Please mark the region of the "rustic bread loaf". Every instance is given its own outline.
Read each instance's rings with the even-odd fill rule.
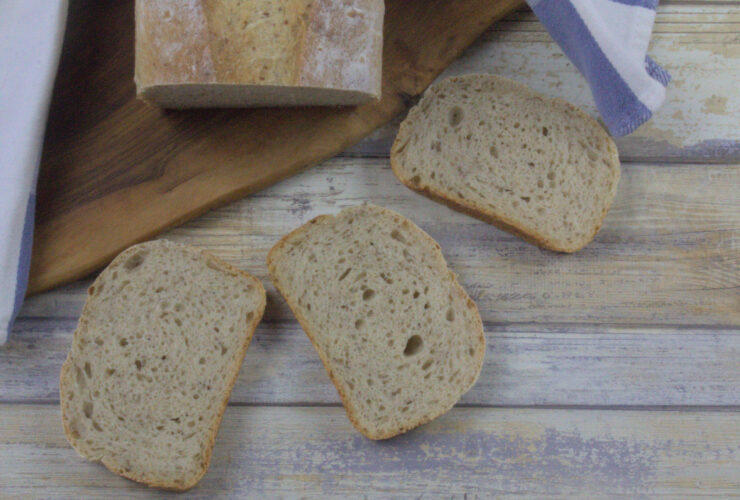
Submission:
[[[155,241],[134,246],[123,252],[103,271],[90,288],[69,355],[61,370],[60,391],[62,418],[67,439],[82,456],[102,463],[113,472],[151,486],[175,490],[185,490],[195,485],[206,472],[221,418],[250,340],[262,316],[266,302],[264,289],[257,279],[208,254],[174,243]]]
[[[278,2],[270,0],[136,0],[136,54],[135,75],[138,97],[165,108],[274,106],[293,105],[344,105],[357,104],[379,98],[381,91],[382,34],[384,11],[384,0],[287,0]]]
[[[447,79],[430,87],[402,124],[391,151],[391,165],[398,178],[408,187],[519,236],[530,242],[555,251],[573,252],[582,248],[594,238],[615,196],[620,175],[620,165],[616,145],[598,123],[579,109],[560,99],[549,99],[512,80],[488,75],[467,75]]]
[[[408,219],[394,212],[370,204],[345,209],[335,216],[320,216],[285,237],[268,253],[268,267],[272,281],[286,300],[314,345],[345,406],[349,419],[360,432],[372,440],[389,438],[427,422],[448,411],[475,382],[481,369],[485,348],[482,323],[475,304],[458,283],[455,274],[449,270],[437,243]]]

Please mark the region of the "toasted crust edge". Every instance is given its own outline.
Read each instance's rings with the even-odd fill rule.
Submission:
[[[452,194],[448,194],[426,185],[422,186],[415,183],[401,173],[402,167],[397,157],[399,150],[409,137],[412,127],[408,119],[412,112],[403,120],[391,148],[390,159],[391,168],[395,175],[406,187],[448,207],[488,223],[520,238],[529,243],[548,250],[565,253],[573,253],[582,249],[592,241],[600,229],[615,197],[621,176],[620,162],[617,149],[611,137],[604,130],[604,136],[608,141],[612,155],[612,167],[614,174],[614,181],[606,204],[593,231],[587,236],[570,246],[562,245],[535,230],[524,227],[502,214],[494,212],[468,200],[464,200]],[[518,81],[503,77],[485,74],[469,74],[467,75],[450,77],[434,85],[440,85],[461,80],[480,78],[492,78],[503,80],[528,94],[539,97],[548,103],[568,110],[575,113],[595,128],[603,130],[597,121],[578,107],[560,98],[550,98],[536,92]]]
[[[218,266],[221,271],[234,275],[240,275],[251,280],[260,291],[261,303],[258,307],[258,312],[247,327],[246,335],[241,351],[238,356],[239,362],[228,380],[226,393],[217,415],[212,422],[209,428],[209,435],[204,455],[203,468],[198,474],[182,485],[170,482],[147,478],[128,473],[115,463],[104,459],[96,460],[83,455],[76,446],[64,412],[65,389],[63,383],[71,368],[71,347],[67,357],[61,368],[60,379],[60,396],[61,418],[66,439],[79,455],[88,460],[101,462],[104,466],[112,472],[123,477],[148,486],[154,488],[178,492],[182,492],[192,489],[203,477],[209,468],[212,457],[212,452],[222,419],[247,350],[257,327],[263,316],[266,305],[266,293],[264,287],[259,279],[246,272],[235,267],[207,251],[199,250],[189,246],[170,242],[166,240],[155,240],[134,245],[125,250],[114,259],[108,267],[119,261],[124,260],[131,254],[144,247],[149,247],[157,245],[180,246],[189,252],[198,254],[203,256]],[[86,318],[88,307],[87,300],[81,314],[79,323],[73,335],[72,345],[76,340],[81,325]],[[91,286],[96,286],[100,278],[99,274]]]
[[[362,425],[356,415],[356,411],[348,394],[346,394],[332,371],[330,362],[316,341],[313,332],[309,327],[308,322],[290,295],[282,287],[275,274],[276,263],[275,254],[287,245],[291,239],[311,229],[314,225],[334,219],[337,215],[320,215],[282,237],[271,249],[268,253],[267,260],[268,273],[272,282],[288,305],[306,334],[320,358],[329,377],[339,395],[348,418],[354,427],[367,438],[373,440],[382,440],[391,438],[404,433],[429,422],[448,412],[456,403],[442,409],[425,417],[401,427],[395,431],[391,431],[384,433],[376,433]],[[476,376],[467,388],[462,391],[461,396],[470,390],[476,383],[480,375],[485,354],[485,334],[481,318],[477,306],[457,280],[457,276],[449,267],[441,251],[439,244],[430,236],[411,220],[400,214],[391,210],[371,204],[364,204],[389,215],[401,222],[407,221],[412,227],[417,229],[423,237],[434,249],[435,256],[440,259],[451,278],[457,292],[465,299],[466,305],[474,311],[475,326],[479,337],[479,342],[475,360],[476,365]]]

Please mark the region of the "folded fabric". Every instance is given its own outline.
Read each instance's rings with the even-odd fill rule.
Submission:
[[[0,344],[4,343],[25,294],[30,263],[35,203],[35,187],[47,112],[60,51],[67,11],[67,0],[0,0],[0,280]]]
[[[653,27],[658,0],[528,0],[529,5],[553,38],[589,83],[596,104],[604,122],[613,136],[628,135],[650,118],[663,102],[666,94],[665,88],[671,76],[646,55]]]

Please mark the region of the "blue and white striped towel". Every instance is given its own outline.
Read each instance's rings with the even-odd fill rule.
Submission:
[[[24,296],[28,277],[33,231],[36,180],[47,113],[63,36],[67,10],[67,0],[0,0],[0,281],[0,344],[4,343]]]
[[[4,343],[25,294],[29,267],[32,237],[36,179],[46,114],[60,48],[68,0],[0,0],[0,260],[2,285],[0,289],[0,344]],[[596,103],[607,126],[614,136],[627,135],[648,119],[664,100],[669,75],[646,56],[658,0],[529,0],[530,5],[553,37],[586,78],[591,86]]]
[[[659,0],[528,0],[529,5],[553,38],[588,81],[596,104],[606,126],[614,137],[628,135],[650,118],[663,102],[666,94],[665,88],[671,76],[646,55]]]

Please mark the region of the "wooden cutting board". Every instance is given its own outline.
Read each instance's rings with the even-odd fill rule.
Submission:
[[[40,173],[29,294],[33,294],[82,277],[106,264],[123,249],[215,207],[256,191],[342,151],[403,111],[410,98],[421,93],[433,79],[493,22],[521,5],[521,0],[386,0],[385,36],[382,101],[354,108],[298,108],[237,110],[161,111],[136,100],[133,79],[134,1],[77,0],[71,3],[67,34],[50,111]]]

